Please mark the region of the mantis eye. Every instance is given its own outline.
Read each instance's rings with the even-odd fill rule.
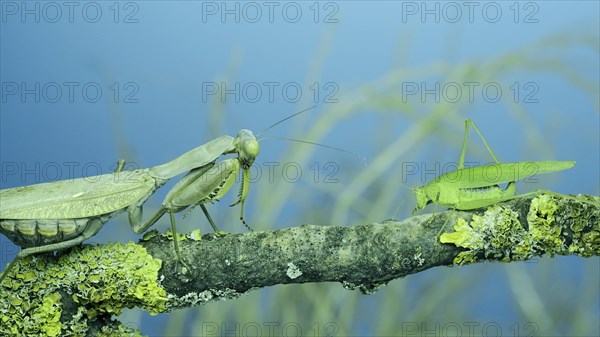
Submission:
[[[237,136],[238,145],[237,143],[239,158],[243,169],[248,169],[253,163],[260,151],[260,146],[254,135],[251,131],[246,129],[241,129]]]
[[[242,150],[239,155],[240,161],[244,170],[249,169],[252,165],[260,150],[259,142],[255,140],[248,140],[242,143]]]
[[[243,147],[244,147],[244,152],[246,156],[248,159],[252,158],[252,162],[256,156],[257,157],[260,151],[260,147],[258,141],[254,140],[250,140],[245,143]]]

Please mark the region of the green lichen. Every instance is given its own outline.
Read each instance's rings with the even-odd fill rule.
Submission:
[[[600,255],[600,231],[596,229],[589,232],[585,233],[581,235],[580,239],[573,243],[569,248],[569,252],[575,252],[581,256],[588,257]]]
[[[197,230],[194,230],[185,236],[191,240],[195,241],[199,241],[202,240],[202,237],[200,229],[195,229]]]
[[[173,240],[174,237],[171,229],[167,229],[166,233],[162,234],[156,229],[146,232],[140,240],[141,241],[145,242],[149,241],[153,238],[159,236],[165,237],[170,240]],[[184,241],[188,239],[196,241],[202,240],[201,231],[197,229],[187,234],[177,233],[178,241]]]
[[[44,298],[40,307],[32,313],[31,318],[34,321],[41,321],[45,322],[44,325],[40,326],[40,331],[48,336],[57,336],[61,331],[62,325],[60,321],[62,303],[60,302],[61,296],[59,293],[52,293]]]
[[[119,315],[123,311],[122,303],[127,303],[131,307],[141,306],[152,314],[156,314],[165,310],[166,292],[157,284],[158,272],[162,266],[162,261],[152,258],[143,247],[132,243],[124,245],[116,244],[104,246],[93,246],[82,252],[81,256],[70,254],[62,257],[68,259],[67,263],[76,267],[75,273],[71,275],[85,282],[73,285],[74,291],[72,297],[75,302],[85,305],[92,304],[92,308],[89,312],[91,318],[96,314],[106,313]],[[104,256],[106,249],[119,252],[110,256]],[[97,268],[102,264],[110,267],[109,269]]]
[[[62,326],[60,320],[62,311],[61,296],[55,289],[48,289],[43,277],[37,277],[44,272],[45,262],[34,257],[19,261],[13,268],[0,289],[0,335],[4,336],[13,335],[40,336],[56,336],[61,332]]]
[[[413,259],[416,263],[417,266],[420,267],[425,263],[425,259],[423,257],[423,250],[421,246],[418,246],[414,255],[413,254]]]
[[[88,330],[88,323],[87,312],[86,308],[82,307],[78,307],[76,314],[73,315],[71,319],[64,324],[63,329],[63,335],[82,336],[86,334]]]
[[[574,253],[584,257],[588,257],[600,255],[600,198],[588,196],[576,196],[581,202],[576,203],[569,202],[561,213],[561,219],[564,223],[567,231],[571,233],[572,239],[568,244],[568,249],[569,253]]]
[[[136,329],[130,328],[123,325],[117,322],[114,324],[110,324],[102,327],[100,331],[94,337],[143,337],[140,332]]]
[[[454,226],[454,232],[441,234],[440,241],[444,243],[449,243],[467,249],[456,256],[454,264],[463,264],[475,262],[482,256],[503,261],[514,261],[528,259],[535,255],[546,254],[552,256],[556,254],[576,253],[582,256],[594,256],[600,254],[600,226],[598,222],[600,211],[598,197],[591,200],[581,197],[563,197],[560,206],[555,196],[547,194],[542,194],[532,200],[526,217],[527,225],[523,227],[518,218],[518,213],[504,207],[497,205],[490,207],[482,216],[473,215],[472,221],[468,223],[460,218]],[[560,215],[560,224],[556,221]]]
[[[445,233],[440,236],[440,242],[454,244],[459,247],[466,248],[467,250],[458,254],[454,260],[454,263],[459,265],[476,262],[479,256],[506,261],[524,260],[529,258],[533,255],[533,251],[531,238],[527,231],[522,227],[518,219],[518,214],[510,209],[497,205],[489,208],[482,216],[474,215],[470,223],[468,223],[463,219],[459,218],[453,228],[455,232],[449,233]]]
[[[469,250],[458,253],[453,262],[454,264],[461,265],[476,262],[476,252],[480,250],[483,246],[483,236],[476,229],[471,227],[464,219],[460,218],[457,221],[456,225],[453,226],[454,232],[450,233],[443,233],[440,237],[440,242],[453,244],[459,247],[466,248]],[[476,227],[478,225],[472,224]]]
[[[162,261],[152,258],[143,247],[132,243],[126,244],[117,243],[99,246],[95,245],[75,248],[69,253],[56,258],[52,256],[31,256],[17,262],[0,287],[0,335],[12,335],[25,333],[29,336],[54,336],[58,335],[73,336],[85,335],[87,327],[86,321],[100,315],[119,315],[125,307],[141,307],[153,314],[165,311],[167,298],[165,290],[158,285],[157,280]],[[73,317],[61,317],[61,298],[59,290],[67,294],[81,306]]]
[[[163,236],[170,240],[173,240],[175,236],[173,234],[172,230],[168,229],[164,235],[163,233]],[[181,242],[186,240],[187,239],[186,235],[178,232],[176,232],[178,242]]]
[[[561,226],[556,226],[555,215],[559,208],[553,198],[547,195],[541,195],[532,200],[527,217],[527,221],[529,226],[529,231],[538,248],[550,255],[563,250],[565,246],[563,238],[561,236]]]
[[[226,288],[224,289],[209,289],[199,292],[189,292],[184,295],[168,294],[169,300],[167,304],[169,310],[193,307],[210,301],[225,300],[231,300],[239,298],[243,294],[233,289]]]
[[[144,233],[143,237],[140,240],[140,241],[145,242],[149,241],[153,238],[161,234],[160,233],[158,230],[154,229]]]
[[[287,264],[288,268],[287,269],[286,274],[290,279],[294,279],[301,276],[303,274],[301,270],[292,262],[291,262]]]

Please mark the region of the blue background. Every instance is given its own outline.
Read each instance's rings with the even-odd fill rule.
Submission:
[[[537,184],[520,183],[520,192],[546,187],[563,193],[599,195],[599,6],[597,1],[499,2],[476,2],[471,17],[466,3],[370,1],[274,3],[271,16],[268,2],[199,2],[195,1],[81,2],[70,15],[67,2],[2,2],[1,40],[0,187],[4,188],[110,172],[119,157],[137,167],[158,165],[221,134],[235,135],[242,127],[258,132],[286,116],[316,104],[313,109],[268,131],[264,136],[282,136],[317,142],[355,152],[360,155],[276,140],[263,141],[251,189],[245,215],[252,226],[262,230],[309,224],[351,225],[408,216],[415,203],[409,189],[424,184],[459,157],[465,118],[473,118],[501,161],[540,160],[577,160],[577,165],[568,171],[541,177]],[[466,322],[478,322],[479,335],[486,324],[497,324],[504,335],[526,334],[534,323],[537,335],[599,335],[599,258],[545,257],[528,263],[474,265],[461,268],[438,268],[395,281],[371,297],[343,290],[339,284],[283,286],[255,291],[240,299],[153,317],[134,309],[126,312],[120,319],[150,335],[200,335],[209,326],[246,328],[253,321],[267,331],[265,322],[280,322],[279,328],[296,322],[305,334],[327,334],[330,321],[337,335],[408,335],[413,327],[450,334],[454,323],[466,330]],[[136,240],[123,216],[107,224],[91,242]],[[210,207],[213,217],[226,231],[244,231],[237,220],[238,210],[227,207],[235,192],[225,202]],[[491,160],[480,141],[472,135],[466,161],[480,164]],[[404,91],[422,84],[427,88],[463,89],[462,96],[456,102],[452,91],[424,95]],[[196,211],[192,217],[179,221],[181,231],[210,228]],[[19,250],[2,235],[0,264],[6,265]],[[148,201],[146,216],[159,206],[171,182]],[[206,91],[215,85],[241,89],[224,96]],[[498,102],[492,102],[494,91],[481,92],[486,84],[503,89]],[[473,101],[468,100],[466,82],[476,82]],[[279,163],[270,176],[267,170],[271,162]],[[164,218],[156,227],[165,231],[168,222]],[[265,82],[276,87],[271,98]],[[423,5],[434,11],[422,17]],[[417,175],[406,170],[418,166]],[[295,98],[294,87],[303,91]],[[70,100],[69,84],[75,89]]]

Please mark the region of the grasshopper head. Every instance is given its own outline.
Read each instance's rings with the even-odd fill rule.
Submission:
[[[238,146],[238,152],[239,160],[243,169],[245,170],[249,169],[252,165],[255,159],[258,155],[260,151],[260,147],[258,142],[252,131],[245,129],[241,129],[237,136]]]
[[[427,205],[429,200],[428,199],[426,191],[421,187],[414,189],[413,190],[414,194],[416,198],[416,205],[415,211],[422,209]]]

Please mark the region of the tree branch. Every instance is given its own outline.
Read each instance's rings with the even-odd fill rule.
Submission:
[[[512,201],[469,212],[453,211],[415,216],[402,221],[390,220],[350,227],[306,225],[273,231],[218,236],[214,234],[205,235],[201,240],[192,233],[179,238],[183,259],[193,270],[188,270],[175,257],[171,236],[152,232],[138,244],[87,245],[83,248],[78,247],[58,256],[34,256],[18,262],[0,287],[0,334],[5,335],[13,333],[52,335],[84,335],[97,336],[117,332],[122,335],[139,333],[110,320],[113,314],[120,314],[124,307],[141,307],[153,314],[196,305],[212,300],[236,298],[247,291],[277,284],[317,282],[340,282],[346,289],[359,289],[368,295],[390,281],[437,266],[447,266],[485,261],[519,261],[546,254],[596,256],[600,254],[600,198],[587,196],[564,196],[552,193],[535,197],[518,197]]]

